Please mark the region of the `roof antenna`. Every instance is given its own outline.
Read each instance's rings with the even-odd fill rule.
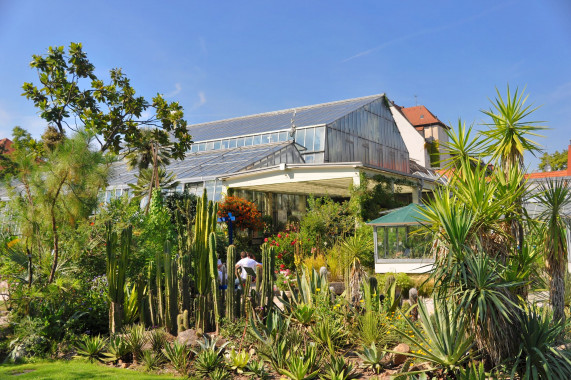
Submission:
[[[296,130],[296,127],[294,122],[296,114],[296,109],[294,109],[293,114],[291,120],[291,127],[289,133],[291,137],[295,137],[294,136]]]
[[[414,96],[415,98],[415,106],[418,106],[417,97],[416,93]]]

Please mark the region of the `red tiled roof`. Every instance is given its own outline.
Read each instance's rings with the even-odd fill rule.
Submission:
[[[0,147],[3,147],[5,152],[6,153],[10,153],[14,150],[12,147],[13,142],[10,139],[6,138],[2,138],[4,139],[0,139]]]
[[[526,178],[530,179],[545,178],[564,177],[569,175],[568,171],[566,170],[562,170],[560,171],[542,172],[538,172],[530,173],[526,175]]]
[[[424,106],[420,105],[421,106],[407,107],[401,107],[400,109],[412,125],[416,127],[421,126],[433,124],[440,124],[444,125],[441,121]]]

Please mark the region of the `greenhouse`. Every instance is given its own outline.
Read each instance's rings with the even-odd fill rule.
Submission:
[[[367,223],[373,227],[375,254],[375,269],[376,273],[395,272],[407,272],[411,273],[426,272],[432,267],[433,259],[430,248],[430,241],[426,236],[420,209],[425,206],[413,203],[407,206],[392,210],[380,217]]]

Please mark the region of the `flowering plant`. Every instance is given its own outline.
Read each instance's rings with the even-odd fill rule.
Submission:
[[[253,230],[258,230],[263,228],[264,226],[261,213],[257,208],[256,204],[239,197],[228,196],[219,204],[218,215],[220,217],[227,217],[229,212],[230,212],[235,219],[234,224],[236,228],[241,229],[249,228]]]
[[[300,230],[298,224],[291,223],[286,226],[285,230],[265,239],[271,246],[275,246],[277,250],[276,262],[280,269],[292,269],[301,263],[302,258],[313,252],[314,243],[311,238],[305,236]]]

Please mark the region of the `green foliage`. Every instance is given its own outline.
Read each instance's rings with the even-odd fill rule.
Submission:
[[[222,367],[217,367],[219,368],[215,368],[212,372],[208,374],[208,378],[211,380],[226,380],[230,379],[230,374],[226,369]]]
[[[383,320],[385,315],[373,310],[364,312],[364,314],[358,317],[358,324],[357,335],[360,342],[366,346],[388,343],[386,340],[389,336],[389,327]]]
[[[491,377],[485,372],[484,363],[482,362],[477,363],[472,361],[469,366],[465,369],[460,369],[460,373],[457,378],[460,380],[485,380]]]
[[[321,376],[322,379],[329,380],[349,380],[359,378],[361,374],[357,374],[355,368],[350,362],[346,362],[343,356],[336,357],[332,355],[324,370],[325,373]]]
[[[149,337],[148,339],[151,346],[152,351],[156,353],[161,353],[167,341],[167,337],[165,332],[163,328],[157,328],[150,331]]]
[[[126,339],[119,335],[112,335],[109,339],[107,347],[107,351],[104,355],[106,356],[106,361],[115,362],[119,360],[125,360],[127,356],[130,352],[130,348],[128,343]]]
[[[305,326],[309,326],[313,321],[315,312],[315,308],[309,305],[303,303],[299,303],[294,306],[291,310],[292,319]]]
[[[242,374],[245,370],[250,360],[250,354],[244,350],[238,351],[238,352],[233,349],[229,352],[228,361],[228,365],[232,370],[237,372],[238,374]]]
[[[278,373],[292,380],[308,380],[317,378],[319,372],[319,366],[320,358],[317,353],[317,347],[313,344],[309,344],[301,354],[301,355],[296,354],[289,357],[285,362],[285,368],[278,369]]]
[[[106,349],[107,345],[107,340],[99,335],[97,336],[84,336],[78,343],[76,347],[77,352],[76,357],[87,358],[90,362],[97,361],[104,361],[104,353]]]
[[[250,360],[247,366],[246,365],[247,372],[244,374],[249,375],[256,378],[261,380],[265,380],[269,378],[269,375],[265,368],[265,363],[262,359],[258,360],[252,360],[254,359]]]
[[[38,88],[31,83],[25,83],[23,87],[25,96],[41,111],[40,116],[48,123],[56,126],[60,134],[64,134],[66,126],[73,130],[84,128],[94,135],[100,136],[101,151],[109,151],[119,154],[124,147],[133,149],[145,144],[144,134],[145,126],[152,126],[152,137],[162,145],[171,145],[171,155],[181,160],[192,142],[187,130],[187,124],[183,117],[182,107],[175,102],[168,103],[158,94],[151,103],[142,97],[134,96],[135,92],[128,79],[119,68],[110,71],[110,81],[107,85],[95,75],[95,67],[88,59],[80,43],[71,43],[67,51],[62,47],[49,47],[47,56],[34,55],[30,66],[38,71],[38,75],[43,87]],[[151,116],[145,119],[140,116],[151,111]],[[84,84],[89,84],[85,89],[80,88]],[[174,135],[175,141],[171,141],[170,135]]]
[[[428,362],[447,373],[456,374],[462,366],[473,358],[473,353],[471,349],[474,344],[474,337],[468,334],[469,321],[463,310],[435,297],[434,302],[434,314],[431,318],[424,305],[420,302],[418,306],[421,328],[417,327],[412,321],[406,319],[408,326],[413,332],[413,339],[408,332],[400,330],[397,331],[401,336],[412,343],[417,348],[407,355],[415,357]]]
[[[540,162],[538,167],[540,171],[545,172],[549,167],[551,172],[552,171],[566,170],[568,162],[568,150],[562,150],[561,152],[557,151],[549,155],[546,151],[540,158]]]
[[[125,339],[129,347],[130,352],[133,356],[133,361],[136,362],[141,358],[143,347],[147,342],[148,339],[145,332],[145,327],[141,324],[129,326],[125,331]]]
[[[157,352],[153,350],[144,350],[142,353],[142,363],[147,371],[152,371],[158,369],[165,361],[165,359],[161,352]]]
[[[538,307],[529,307],[520,315],[521,329],[519,352],[513,365],[511,374],[512,378],[517,373],[521,379],[567,379],[571,377],[571,352],[568,348],[560,349],[557,345],[558,339],[563,335],[567,326],[562,320],[557,320],[553,321],[552,315],[547,308],[542,311]]]
[[[348,334],[346,326],[336,319],[326,318],[322,318],[316,322],[316,324],[311,327],[311,337],[318,343],[327,349],[332,356],[334,356],[336,351],[342,346]]]
[[[203,350],[198,353],[194,363],[194,367],[197,374],[204,376],[206,376],[217,369],[221,368],[224,364],[224,360],[222,355],[219,355],[216,351],[212,350]]]
[[[379,374],[383,369],[383,365],[382,361],[386,354],[386,349],[380,350],[373,342],[369,347],[365,346],[362,351],[358,351],[357,354],[362,361],[365,368],[371,369],[374,373]]]
[[[179,374],[184,376],[187,373],[190,362],[189,356],[190,354],[190,349],[184,344],[175,341],[171,343],[166,342],[164,346],[163,353],[164,355]]]

